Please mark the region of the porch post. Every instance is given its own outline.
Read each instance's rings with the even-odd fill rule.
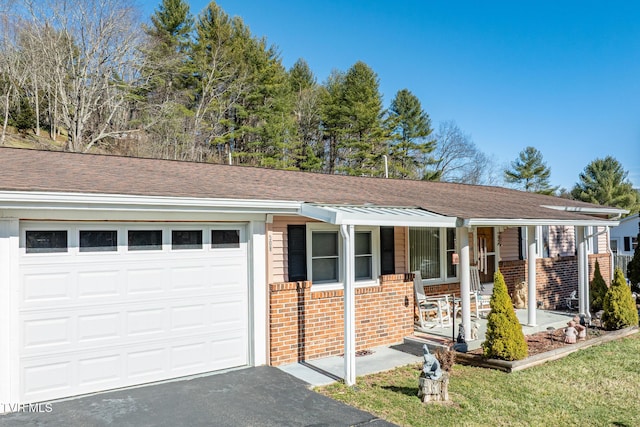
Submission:
[[[536,226],[527,226],[527,236],[528,248],[527,252],[528,268],[528,317],[527,326],[536,326],[537,322],[536,303],[537,298],[536,285],[536,261],[537,257],[536,248]]]
[[[578,286],[579,308],[579,313],[586,313],[586,304],[585,304],[587,296],[588,280],[588,265],[587,242],[585,238],[585,226],[577,226],[576,229],[577,253],[578,273]]]
[[[356,381],[355,358],[356,337],[355,330],[355,296],[354,283],[355,279],[354,262],[354,244],[355,238],[354,225],[341,225],[340,229],[343,241],[344,277],[344,378],[345,384],[349,386],[354,385]]]
[[[471,321],[470,298],[470,262],[469,239],[469,229],[465,227],[458,227],[457,230],[459,244],[460,258],[459,256],[460,274],[460,283],[462,322],[464,330],[464,335],[467,339],[471,337]]]

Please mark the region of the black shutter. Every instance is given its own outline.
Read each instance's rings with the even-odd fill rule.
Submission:
[[[624,238],[624,251],[626,252],[630,252],[631,250],[631,238],[627,236],[625,237]]]
[[[381,227],[380,230],[381,262],[381,274],[395,274],[395,261],[394,238],[394,227]]]
[[[306,225],[288,225],[288,279],[290,282],[307,280],[306,246]]]

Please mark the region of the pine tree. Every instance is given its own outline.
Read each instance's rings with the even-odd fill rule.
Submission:
[[[346,121],[346,127],[343,132],[345,137],[339,144],[343,164],[337,168],[338,171],[349,175],[362,176],[380,176],[383,169],[382,155],[384,154],[384,147],[382,143],[387,136],[382,124],[382,100],[379,90],[379,81],[377,76],[371,68],[363,62],[358,61],[345,74],[341,100]]]
[[[630,214],[640,210],[640,203],[638,191],[634,189],[632,183],[627,178],[628,172],[624,170],[620,162],[610,156],[608,156],[603,159],[597,159],[588,164],[579,176],[579,181],[570,192],[575,199],[591,203],[607,206],[617,207],[630,210]]]
[[[423,175],[427,166],[435,162],[429,155],[435,148],[435,140],[430,137],[433,131],[431,127],[431,121],[428,114],[424,111],[418,98],[407,89],[398,91],[390,106],[389,125],[392,130],[392,143],[390,149],[390,176],[401,178],[417,178]]]
[[[596,260],[594,271],[594,277],[590,284],[590,310],[594,312],[602,310],[604,298],[608,289],[605,280],[604,280],[600,271],[600,267],[598,261]]]
[[[556,191],[557,187],[551,187],[549,180],[551,172],[549,167],[542,161],[542,153],[533,147],[529,146],[519,153],[518,157],[515,161],[511,162],[511,169],[505,169],[504,173],[505,181],[516,185],[525,191],[551,195]]]
[[[614,279],[604,298],[602,319],[605,329],[612,330],[616,330],[632,326],[638,326],[639,321],[638,312],[635,302],[632,297],[631,291],[625,280],[621,268],[616,268],[614,275]]]
[[[494,287],[490,302],[491,310],[487,318],[487,323],[486,340],[482,344],[483,352],[485,357],[511,361],[523,359],[527,357],[528,353],[528,347],[520,324],[517,318],[502,274],[498,270],[494,275]]]

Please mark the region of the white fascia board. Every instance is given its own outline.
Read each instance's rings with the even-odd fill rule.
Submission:
[[[574,220],[547,219],[505,219],[483,218],[472,218],[463,220],[463,226],[469,227],[474,226],[544,226],[548,225],[581,226],[617,226],[620,222],[617,220],[588,219]]]
[[[320,206],[307,204],[303,204],[300,209],[300,215],[331,224],[340,225],[386,226],[431,227],[455,227],[457,218],[443,216],[426,212],[417,208],[388,208],[372,206]]]
[[[205,198],[152,196],[120,195],[81,193],[25,192],[0,191],[0,209],[82,210],[140,211],[175,212],[247,213],[263,213],[294,214],[299,211],[301,202],[291,201]]]
[[[617,208],[608,208],[586,207],[566,206],[546,205],[542,205],[542,207],[562,211],[578,213],[585,214],[602,214],[621,215],[625,214],[629,212],[629,210]]]

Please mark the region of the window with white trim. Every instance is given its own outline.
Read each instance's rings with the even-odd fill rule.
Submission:
[[[307,275],[314,285],[321,284],[339,284],[344,280],[343,261],[343,252],[342,248],[343,242],[339,227],[331,225],[311,223],[307,225],[307,251],[308,255]],[[355,281],[362,283],[376,281],[379,275],[379,251],[379,227],[355,227],[354,258]]]
[[[420,270],[423,280],[430,281],[441,281],[452,280],[457,277],[457,271],[453,263],[453,254],[455,251],[455,229],[440,228],[434,227],[411,227],[409,230],[409,257],[410,271]]]

